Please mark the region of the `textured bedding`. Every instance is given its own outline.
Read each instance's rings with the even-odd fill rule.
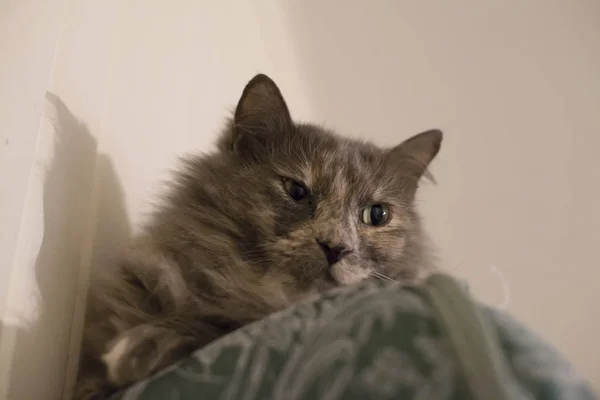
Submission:
[[[446,275],[434,275],[421,287],[406,287],[397,283],[369,282],[332,291],[313,301],[303,303],[243,328],[200,349],[191,356],[151,378],[113,396],[113,400],[216,399],[256,400],[303,399],[425,399],[429,400],[490,399],[595,399],[588,386],[556,351],[508,315],[473,301],[461,285]]]

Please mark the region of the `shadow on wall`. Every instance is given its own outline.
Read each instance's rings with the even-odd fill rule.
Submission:
[[[84,124],[77,120],[57,96],[47,92],[47,105],[36,151],[36,163],[32,174],[40,176],[38,181],[31,181],[22,229],[40,231],[31,237],[37,237],[38,246],[28,246],[39,251],[34,264],[18,266],[33,269],[29,274],[19,273],[25,290],[8,300],[17,311],[13,313],[17,319],[27,321],[25,326],[0,326],[3,339],[11,337],[12,356],[8,390],[8,399],[59,399],[71,384],[76,372],[84,311],[89,277],[93,248],[100,246],[109,253],[116,245],[127,241],[130,229],[124,206],[123,190],[118,181],[110,158],[96,153],[96,141]],[[31,307],[21,307],[25,303],[31,303]],[[97,238],[99,246],[93,245]]]

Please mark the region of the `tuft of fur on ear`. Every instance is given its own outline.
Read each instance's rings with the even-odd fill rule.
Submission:
[[[423,174],[423,178],[424,178],[430,181],[431,183],[436,184],[437,184],[437,182],[435,178],[431,172],[428,170],[430,169],[426,169]]]
[[[413,189],[416,190],[419,181],[423,176],[435,183],[435,179],[428,169],[429,165],[438,153],[440,149],[443,136],[443,132],[437,129],[432,129],[413,136],[390,150],[387,155],[387,161],[390,166],[395,169],[405,178],[414,183]]]
[[[241,155],[251,155],[264,147],[270,136],[288,131],[293,128],[293,123],[286,103],[279,89],[273,80],[264,74],[258,74],[248,82],[244,89],[235,111],[233,120],[218,146],[222,149],[227,148]]]

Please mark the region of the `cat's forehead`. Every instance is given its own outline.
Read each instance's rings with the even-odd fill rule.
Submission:
[[[374,197],[387,186],[388,180],[385,168],[383,151],[371,144],[341,137],[317,128],[313,128],[303,133],[300,141],[294,141],[295,149],[300,156],[298,162],[300,177],[306,185],[323,194],[329,194],[338,197]]]
[[[310,171],[314,179],[331,180],[335,179],[347,181],[349,183],[361,181],[373,181],[381,167],[381,160],[372,151],[352,142],[340,141],[337,146],[314,152],[308,157],[310,161]]]

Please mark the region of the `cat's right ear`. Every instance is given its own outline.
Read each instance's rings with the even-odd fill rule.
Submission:
[[[286,103],[279,89],[273,80],[264,74],[258,74],[248,82],[237,105],[231,130],[226,145],[231,150],[242,156],[250,156],[265,149],[271,136],[283,133],[293,129],[293,123]]]
[[[409,197],[413,197],[418,187],[419,180],[424,176],[434,179],[428,171],[429,165],[439,152],[443,137],[443,132],[437,129],[432,129],[413,136],[387,152],[386,159],[387,165],[395,171],[402,178]]]

